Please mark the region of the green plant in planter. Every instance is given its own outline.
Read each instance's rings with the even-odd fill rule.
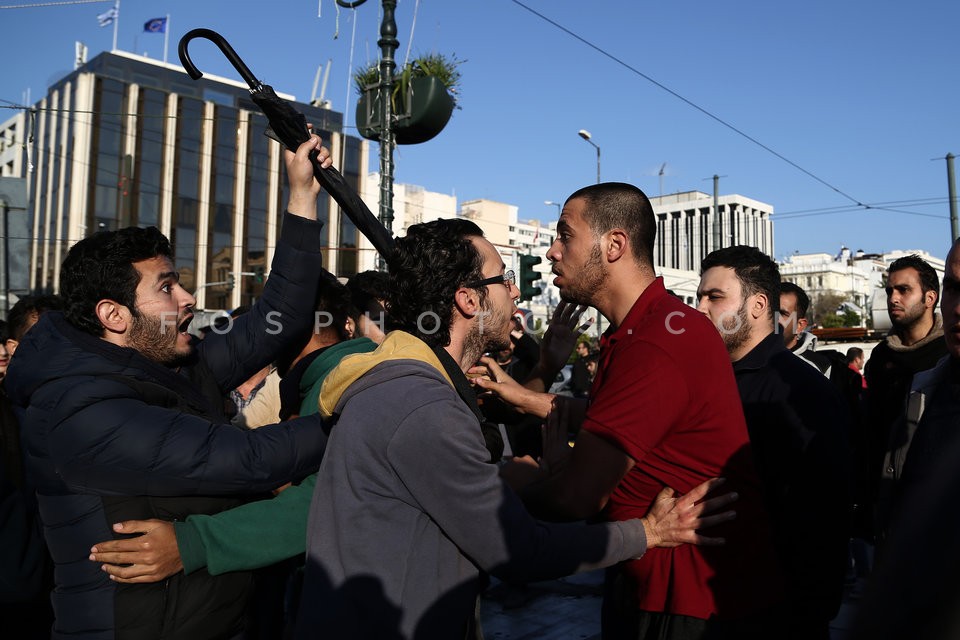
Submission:
[[[425,54],[404,65],[394,77],[394,87],[391,96],[391,107],[397,118],[393,128],[397,144],[413,144],[427,141],[439,133],[448,122],[454,108],[460,108],[456,101],[461,75],[458,67],[462,62],[454,56],[448,57],[442,54]],[[375,63],[358,70],[354,75],[355,86],[360,96],[357,105],[356,118],[359,134],[368,139],[379,140],[380,99],[379,90],[379,64]]]

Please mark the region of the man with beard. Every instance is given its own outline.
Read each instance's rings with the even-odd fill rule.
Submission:
[[[506,464],[504,471],[521,490],[525,502],[536,514],[571,519],[599,518],[615,522],[642,515],[665,485],[685,491],[713,476],[723,476],[739,496],[736,521],[722,527],[727,543],[723,548],[688,547],[660,549],[607,570],[602,622],[603,638],[777,638],[768,615],[782,596],[772,539],[733,374],[724,346],[711,322],[668,293],[652,262],[657,221],[645,193],[630,184],[608,183],[581,188],[567,199],[557,226],[557,237],[547,253],[563,300],[595,307],[610,323],[600,345],[599,363],[589,402],[534,392],[501,376],[502,372],[491,366],[496,383],[477,382],[525,411],[548,418],[548,436],[559,447],[544,447],[544,462],[532,477],[520,477],[524,467]],[[582,423],[572,449],[564,436]]]
[[[897,484],[898,509],[863,603],[858,608],[857,618],[850,637],[855,640],[892,640],[896,639],[935,640],[960,637],[960,618],[957,614],[960,597],[960,583],[956,579],[960,566],[960,547],[956,543],[956,533],[960,523],[960,510],[956,509],[960,496],[960,431],[956,428],[960,422],[960,241],[955,240],[946,258],[941,305],[943,335],[947,353],[933,368],[914,376],[905,414],[897,422],[894,433],[904,438],[902,446],[895,451],[904,467]]]
[[[308,523],[306,570],[297,626],[297,638],[369,639],[390,638],[475,638],[478,599],[488,572],[505,581],[526,581],[552,578],[641,556],[647,548],[699,540],[692,528],[706,524],[691,520],[692,495],[702,497],[710,485],[706,482],[678,501],[664,492],[651,515],[607,524],[548,524],[535,521],[499,476],[481,433],[482,416],[465,373],[486,351],[498,351],[508,344],[518,291],[512,271],[507,271],[497,250],[474,223],[464,219],[439,220],[411,226],[387,260],[391,282],[386,317],[395,328],[374,353],[354,355],[342,362],[325,380],[319,399],[320,412],[335,421],[318,476]]]
[[[780,614],[784,623],[780,637],[799,640],[829,640],[829,622],[837,615],[841,603],[847,558],[851,506],[848,439],[849,417],[841,395],[825,377],[787,349],[777,332],[781,281],[777,264],[755,247],[735,246],[713,251],[702,260],[697,309],[709,317],[719,330],[731,359],[756,463],[764,484],[767,505],[787,588],[785,602]],[[809,514],[818,513],[817,535],[809,535]]]
[[[917,255],[908,255],[895,261],[889,266],[886,287],[888,311],[892,326],[888,334],[872,351],[864,371],[866,382],[866,426],[869,431],[872,479],[872,486],[876,487],[876,533],[878,546],[887,535],[898,490],[896,486],[901,478],[913,431],[902,420],[915,374],[933,368],[947,352],[942,317],[935,311],[939,296],[939,286],[936,271]],[[899,420],[900,428],[894,429]]]
[[[317,416],[249,431],[232,426],[223,412],[222,398],[311,325],[313,296],[321,269],[320,228],[315,216],[320,187],[313,177],[312,151],[329,167],[329,155],[315,135],[294,153],[285,152],[290,197],[269,279],[258,302],[236,322],[232,331],[197,341],[186,331],[193,315],[194,297],[182,287],[172,261],[170,242],[155,228],[128,228],[95,234],[74,244],[63,263],[60,280],[65,312],[46,312],[21,340],[6,383],[22,425],[28,477],[36,488],[45,539],[55,562],[53,637],[98,639],[149,638],[234,638],[243,635],[252,575],[242,572],[213,577],[205,572],[176,576],[157,584],[119,585],[88,558],[92,544],[114,537],[111,522],[156,517],[178,520],[195,513],[215,513],[263,495],[286,482],[306,476],[318,467],[327,437]]]

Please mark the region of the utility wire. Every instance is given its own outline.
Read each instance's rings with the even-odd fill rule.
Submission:
[[[77,5],[108,2],[112,2],[114,0],[70,0],[66,1],[50,2],[29,4],[15,5],[4,5],[0,6],[0,10],[5,9],[14,9],[31,8],[57,6]]]
[[[866,207],[861,201],[846,193],[839,188],[824,180],[728,122],[688,99],[595,44],[553,20],[531,8],[518,0],[510,0],[515,4],[523,8],[606,57],[610,59],[712,119],[790,165],[828,188],[859,206]]]

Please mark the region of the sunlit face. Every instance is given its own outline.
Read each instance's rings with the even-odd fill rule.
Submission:
[[[566,301],[581,304],[593,305],[597,298],[597,294],[604,289],[608,275],[603,264],[602,255],[599,239],[589,226],[583,215],[586,203],[582,198],[568,200],[564,206],[557,227],[557,235],[546,256],[552,263],[552,271],[555,276],[554,285],[559,288],[561,297]]]
[[[803,332],[807,325],[807,318],[798,317],[797,304],[797,294],[790,292],[780,294],[780,301],[779,312],[777,316],[782,332],[785,345],[788,349],[792,349],[797,343],[799,334]]]
[[[948,351],[953,358],[960,358],[960,247],[956,243],[949,253],[946,260],[941,298],[941,310],[945,339]]]
[[[473,335],[479,346],[479,353],[494,352],[510,348],[511,344],[510,334],[514,327],[513,317],[516,310],[516,300],[521,296],[516,284],[504,282],[485,285],[486,294],[481,313],[477,318],[477,322]],[[506,267],[498,251],[487,239],[474,236],[471,240],[484,260],[482,271],[483,279],[505,274]]]
[[[746,308],[747,301],[744,296],[742,285],[733,268],[717,266],[709,269],[702,275],[697,292],[698,302],[697,310],[707,315],[720,332],[729,353],[733,353],[750,338],[751,328]]]
[[[141,274],[136,294],[136,306],[137,314],[133,317],[127,337],[127,346],[135,349],[150,360],[166,365],[172,365],[192,352],[191,337],[187,330],[193,315],[193,307],[197,300],[179,285],[179,275],[174,269],[171,260],[163,255],[134,263],[134,268]]]
[[[925,294],[922,290],[919,273],[913,267],[908,267],[889,274],[886,288],[889,317],[895,328],[906,329],[912,326],[923,318],[928,309],[933,309],[935,293],[931,291]]]

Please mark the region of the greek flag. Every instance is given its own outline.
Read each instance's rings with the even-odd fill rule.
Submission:
[[[154,18],[144,23],[144,32],[153,33],[164,33],[166,29],[167,20],[166,16],[161,18]]]
[[[97,16],[99,26],[103,27],[107,26],[111,24],[117,19],[118,15],[118,9],[116,5],[105,12]]]

